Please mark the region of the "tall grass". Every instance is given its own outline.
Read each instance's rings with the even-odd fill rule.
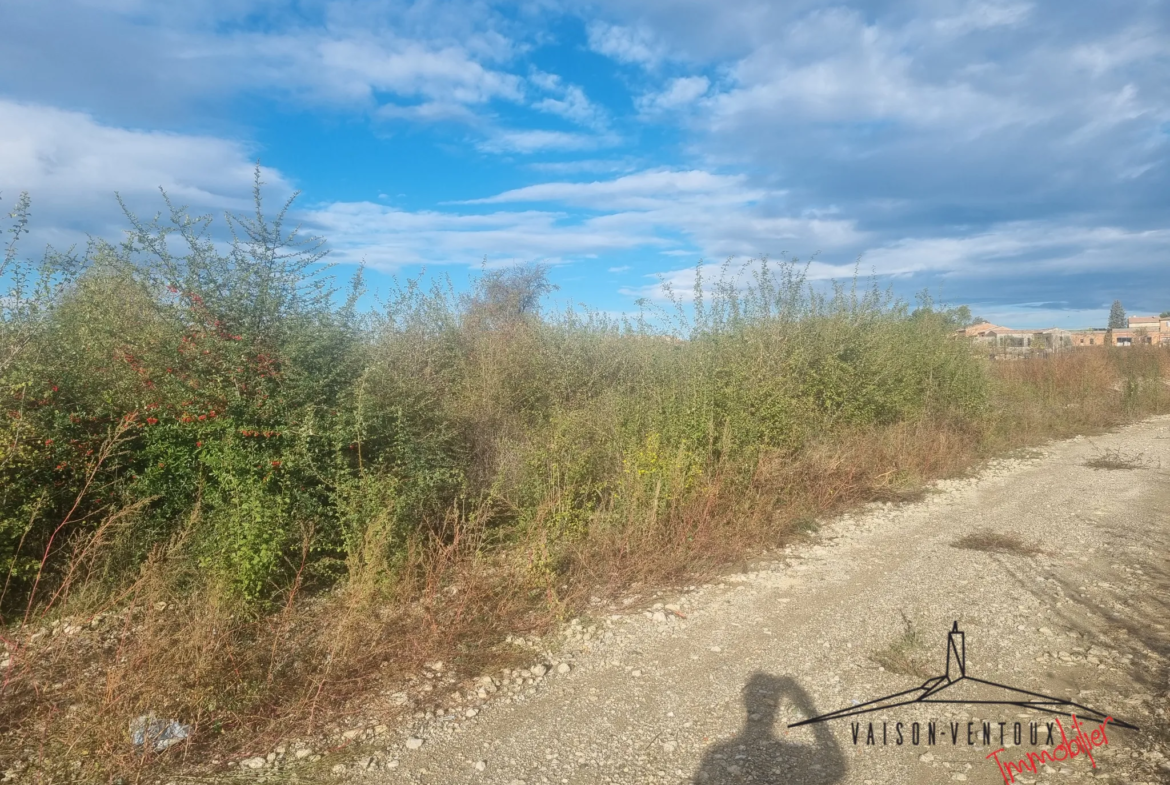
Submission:
[[[932,478],[953,474],[998,451],[1169,410],[1166,351],[1104,350],[990,364],[952,337],[953,317],[926,304],[914,310],[875,288],[810,288],[797,264],[764,262],[732,268],[664,308],[622,321],[585,311],[548,312],[539,305],[552,288],[538,266],[485,272],[465,295],[441,281],[405,281],[376,313],[359,313],[360,275],[340,294],[322,264],[322,242],[285,229],[285,209],[265,219],[257,180],[255,216],[229,219],[235,240],[225,250],[210,240],[208,220],[171,208],[169,222],[134,220],[123,244],[94,243],[81,259],[52,253],[34,264],[7,253],[0,382],[7,417],[0,424],[0,601],[7,661],[0,688],[0,757],[19,758],[71,779],[98,777],[265,749],[279,737],[326,728],[352,704],[430,657],[458,657],[469,670],[503,632],[539,629],[583,607],[585,598],[713,570],[753,550],[782,543],[812,518],[862,501],[907,499]],[[161,755],[132,756],[125,723],[149,711],[194,724],[193,740]]]

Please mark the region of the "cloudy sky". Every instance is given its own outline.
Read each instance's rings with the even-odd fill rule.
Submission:
[[[461,280],[483,262],[548,261],[562,297],[612,311],[630,311],[638,297],[659,295],[659,276],[684,286],[698,264],[758,256],[811,258],[813,278],[849,277],[856,265],[907,296],[923,288],[1001,322],[1024,327],[1103,324],[1111,300],[1121,299],[1131,314],[1170,310],[1170,0],[1028,2],[945,0],[843,4],[810,0],[663,0],[576,2],[244,0],[5,0],[0,40],[0,208],[7,212],[22,189],[32,194],[36,244],[68,245],[90,234],[116,239],[124,225],[113,191],[144,215],[160,209],[159,187],[198,213],[245,209],[257,158],[274,200],[299,189],[298,218],[329,239],[335,261],[399,275],[441,269]]]

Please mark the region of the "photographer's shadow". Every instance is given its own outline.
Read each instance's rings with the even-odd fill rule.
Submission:
[[[809,725],[814,739],[812,744],[791,742],[776,736],[777,716],[782,703],[792,704],[806,718],[817,714],[808,695],[792,678],[755,673],[744,687],[745,726],[736,737],[713,748],[706,753],[693,781],[699,785],[778,785],[782,783],[825,785],[842,781],[846,771],[844,753],[824,723]]]

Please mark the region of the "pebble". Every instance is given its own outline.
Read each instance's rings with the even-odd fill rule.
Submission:
[[[530,669],[533,676],[536,677],[543,677],[548,671],[547,667],[542,664],[534,666]]]
[[[297,750],[296,750],[294,754],[296,759],[302,759],[308,757],[313,754],[312,748],[302,748]]]
[[[406,748],[412,750],[416,750],[420,748],[423,744],[423,739],[415,737],[411,737],[406,740],[405,744]]]
[[[330,771],[334,774],[343,774],[346,770],[345,764],[338,763],[333,766]]]
[[[563,675],[569,673],[571,670],[571,666],[567,663],[560,663],[557,667],[557,673]]]
[[[251,769],[258,769],[263,768],[266,764],[265,758],[257,756],[257,757],[248,758],[240,761],[240,766]]]
[[[486,769],[486,762],[483,760],[478,760],[474,765],[475,770],[481,772]]]

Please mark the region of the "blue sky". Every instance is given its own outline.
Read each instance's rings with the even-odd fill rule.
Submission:
[[[70,245],[91,235],[117,239],[124,225],[112,192],[144,215],[159,209],[158,186],[198,213],[246,209],[254,160],[261,160],[273,202],[298,189],[297,219],[329,240],[334,262],[369,265],[374,284],[427,267],[463,280],[483,263],[547,261],[563,298],[613,312],[633,311],[638,297],[661,298],[660,276],[685,290],[697,264],[760,256],[813,258],[812,278],[849,277],[856,264],[906,296],[924,288],[1001,323],[1024,327],[1102,325],[1115,298],[1133,315],[1170,309],[1170,1],[991,2],[950,0],[856,3],[701,0],[549,3],[220,0],[5,0],[0,47],[0,209],[31,191],[36,244]]]

